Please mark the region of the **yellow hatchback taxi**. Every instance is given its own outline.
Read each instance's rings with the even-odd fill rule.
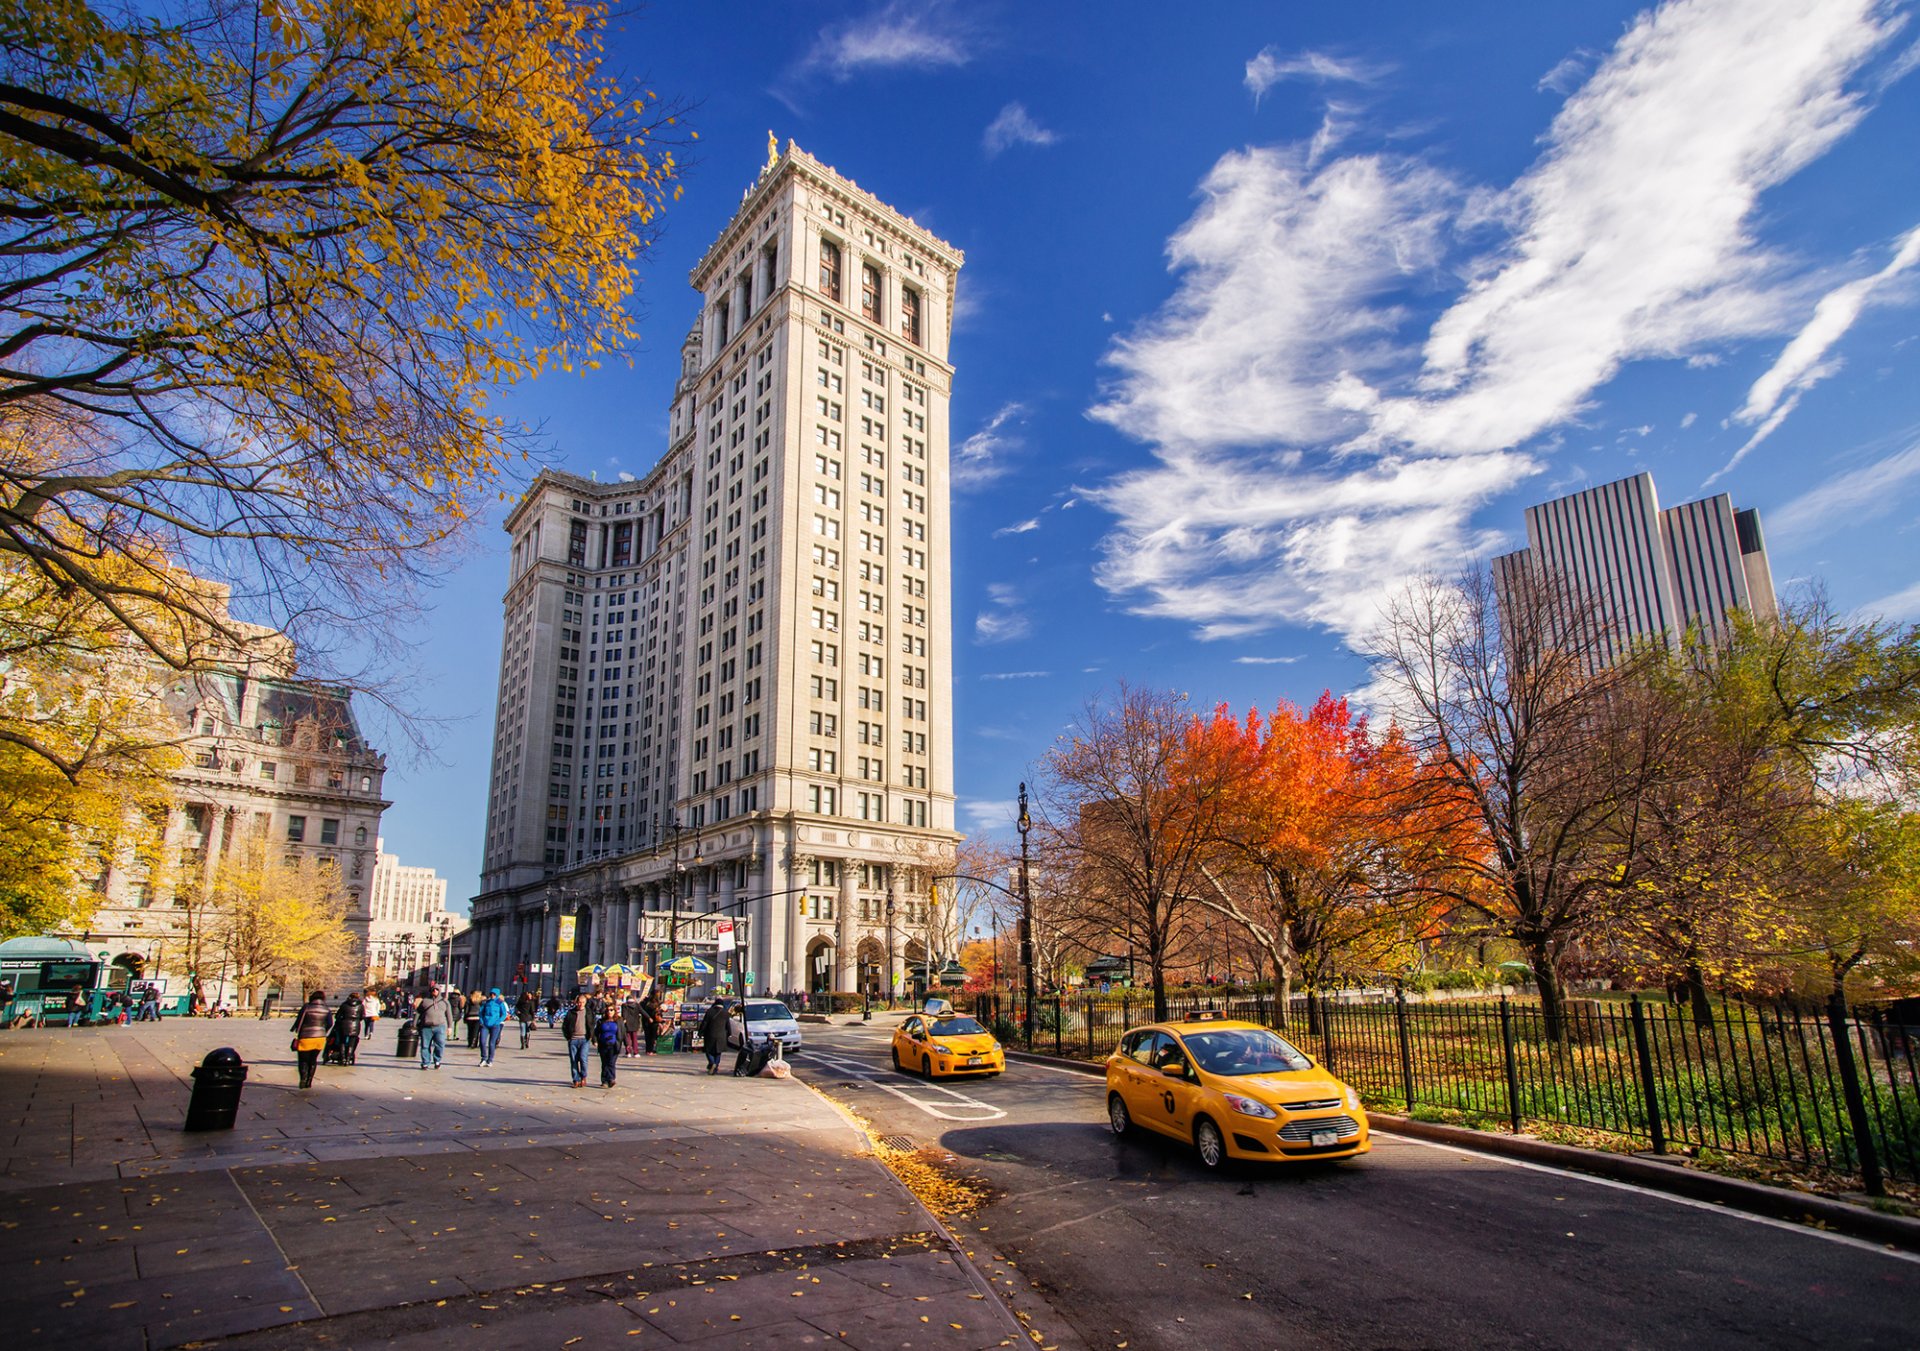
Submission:
[[[999,1074],[1005,1070],[1004,1052],[995,1038],[974,1018],[947,1013],[939,1014],[915,1014],[905,1019],[894,1033],[891,1050],[894,1069],[914,1069],[930,1077],[976,1074]]]
[[[1217,1169],[1227,1160],[1338,1160],[1370,1151],[1367,1117],[1355,1092],[1271,1030],[1254,1023],[1230,1021],[1215,1013],[1130,1030],[1105,1064],[1109,1123],[1116,1136],[1142,1127],[1194,1145],[1204,1166]]]

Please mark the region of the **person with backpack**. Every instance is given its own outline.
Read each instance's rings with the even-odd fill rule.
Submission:
[[[326,1004],[324,992],[314,991],[296,1014],[292,1026],[292,1048],[296,1053],[299,1089],[311,1088],[321,1053],[325,1048],[332,1021],[332,1013]]]
[[[484,1067],[491,1067],[508,1013],[508,1006],[499,988],[493,987],[477,1010],[478,1046],[480,1053],[480,1064]]]
[[[604,1004],[600,1018],[595,1027],[594,1043],[600,1059],[601,1075],[601,1084],[604,1089],[611,1089],[615,1085],[617,1063],[621,1053],[623,1038],[623,1026],[616,1008]]]
[[[441,994],[437,985],[430,985],[427,993],[418,1002],[415,1010],[416,1024],[419,1034],[420,1069],[439,1069],[443,1062],[446,1046],[447,1031],[452,1020],[452,1013],[448,999]]]
[[[563,1017],[561,1026],[568,1048],[571,1087],[578,1088],[585,1083],[587,1047],[593,1027],[588,1014],[586,996],[579,993]]]

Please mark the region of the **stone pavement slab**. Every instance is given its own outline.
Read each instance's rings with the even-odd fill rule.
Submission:
[[[625,1060],[616,1088],[570,1088],[561,1038],[542,1028],[526,1052],[504,1046],[491,1069],[462,1047],[437,1071],[367,1049],[356,1067],[322,1067],[314,1090],[297,1090],[285,1022],[180,1020],[125,1028],[0,1032],[0,1098],[10,1128],[0,1134],[0,1324],[44,1347],[107,1343],[168,1347],[221,1339],[248,1346],[401,1345],[484,1329],[487,1346],[562,1346],[577,1338],[705,1345],[1002,1346],[1022,1339],[1016,1323],[923,1209],[864,1148],[865,1142],[830,1105],[797,1082],[707,1076],[695,1055]],[[217,1045],[236,1047],[251,1067],[235,1131],[182,1133],[193,1064]]]

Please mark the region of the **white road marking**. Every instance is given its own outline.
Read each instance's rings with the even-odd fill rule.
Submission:
[[[929,1115],[944,1120],[965,1123],[976,1123],[1002,1119],[1007,1115],[1005,1110],[932,1082],[916,1085],[919,1090],[943,1095],[948,1101],[938,1106],[887,1081],[892,1075],[862,1061],[824,1054],[818,1051],[800,1052],[800,1058],[816,1061],[835,1072],[863,1080],[907,1102]],[[970,1114],[960,1115],[943,1108],[953,1107]]]
[[[1474,1150],[1467,1147],[1394,1135],[1395,1143],[1416,1145],[1492,1162],[1637,1194],[1674,1204],[1702,1210],[1723,1217],[1771,1227],[1804,1236],[1817,1238],[1906,1262],[1920,1264],[1920,1254],[1910,1253],[1854,1237],[1665,1192],[1636,1184]]]

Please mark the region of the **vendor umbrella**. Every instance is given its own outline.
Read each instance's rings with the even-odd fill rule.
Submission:
[[[667,967],[669,971],[685,974],[713,974],[714,966],[702,959],[691,956],[682,956],[673,960]]]

